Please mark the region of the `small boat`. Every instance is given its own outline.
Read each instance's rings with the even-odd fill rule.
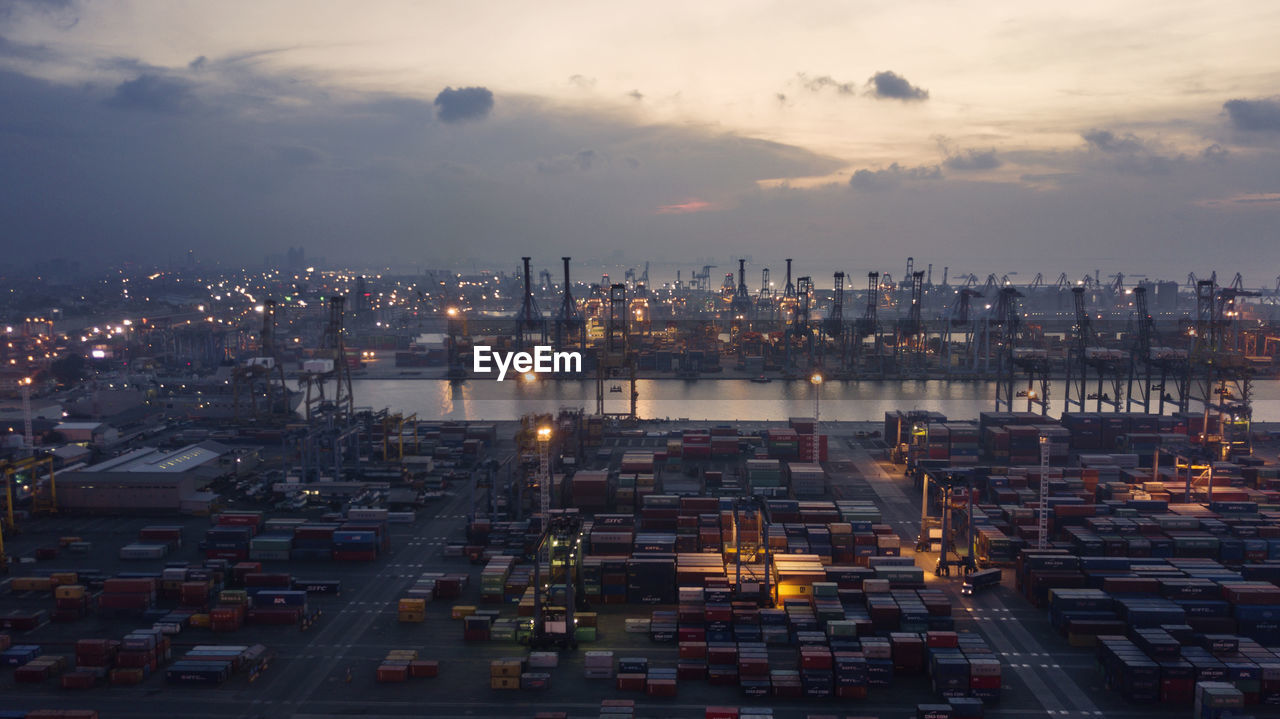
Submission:
[[[750,379],[751,382],[756,383],[770,383],[772,379],[762,374],[757,376]]]

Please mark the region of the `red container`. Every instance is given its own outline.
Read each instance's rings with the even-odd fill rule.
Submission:
[[[637,673],[630,673],[626,674],[618,674],[616,678],[616,686],[619,691],[644,691],[646,688],[646,675]]]
[[[946,631],[929,631],[926,635],[926,643],[929,648],[954,648],[958,647],[958,636],[956,632]]]
[[[829,650],[824,647],[802,647],[800,652],[801,666],[804,669],[812,669],[823,670],[830,669],[832,665],[832,658]]]
[[[678,630],[678,642],[701,642],[705,641],[705,629],[701,627],[680,627]]]
[[[152,605],[152,596],[146,593],[136,594],[111,594],[105,593],[99,596],[98,607],[105,609],[142,610],[149,609]]]
[[[677,685],[676,680],[666,679],[651,679],[647,681],[647,695],[655,697],[675,697],[677,694]]]
[[[96,675],[90,672],[69,672],[61,676],[61,687],[64,689],[90,689],[94,687],[97,681]]]
[[[359,551],[351,551],[335,550],[333,554],[335,561],[373,561],[377,559],[377,554],[375,550]]]
[[[738,719],[740,710],[736,707],[709,706],[705,708],[704,719]]]
[[[865,699],[867,696],[867,686],[835,686],[835,696],[839,698],[850,699]]]
[[[411,676],[415,678],[433,678],[438,676],[439,664],[437,660],[415,660],[410,662],[409,668]]]
[[[276,625],[289,625],[296,624],[299,620],[301,610],[297,608],[275,607],[268,608],[257,608],[248,610],[245,621],[249,624]]]
[[[155,660],[156,658],[154,653],[150,651],[122,651],[117,654],[116,661],[117,666],[125,668],[154,669]]]
[[[686,659],[702,659],[707,657],[707,646],[705,642],[680,642],[678,652],[679,658]]]
[[[266,573],[255,572],[251,573],[246,573],[243,577],[245,587],[267,587],[288,589],[292,587],[293,583],[291,575],[286,573]]]
[[[112,578],[105,581],[103,587],[103,592],[107,594],[154,593],[158,587],[156,578]]]

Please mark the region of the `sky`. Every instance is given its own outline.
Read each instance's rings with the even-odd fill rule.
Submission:
[[[907,256],[961,273],[1121,271],[1173,278],[1242,272],[1251,286],[1274,286],[1280,264],[1280,6],[1274,3],[1173,1],[1034,3],[1000,0],[787,3],[758,0],[623,3],[239,1],[0,0],[0,241],[12,259],[54,256],[164,263],[193,249],[202,258],[256,265],[292,245],[341,263],[417,267],[478,262],[513,267],[522,254],[597,260],[681,262],[748,255],[779,267],[781,256],[797,257],[799,272],[899,268]]]

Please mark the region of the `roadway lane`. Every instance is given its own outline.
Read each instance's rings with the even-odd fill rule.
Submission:
[[[937,555],[923,552],[917,555],[917,565],[923,568],[930,588],[941,587],[951,599],[958,630],[970,629],[979,633],[1002,659],[1004,682],[1002,705],[1037,709],[1049,716],[1094,716],[1102,713],[1079,682],[1087,675],[1088,663],[1078,656],[1079,650],[1071,650],[1074,672],[1068,672],[1057,658],[1062,652],[1057,636],[1044,631],[1047,626],[1044,616],[1014,591],[989,591],[973,597],[962,596],[958,591],[958,580],[939,579],[933,573]],[[920,492],[900,473],[890,474],[870,452],[854,440],[836,439],[835,432],[849,432],[848,426],[826,426],[821,430],[832,434],[829,449],[829,465],[836,469],[830,473],[835,496],[856,493],[859,483],[865,483],[877,497],[884,521],[894,528],[902,538],[905,552],[913,546],[920,529]],[[1037,630],[1034,635],[1027,627],[1037,624]],[[1099,687],[1089,686],[1090,691],[1097,691]]]

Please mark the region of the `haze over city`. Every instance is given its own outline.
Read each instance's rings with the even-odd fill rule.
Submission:
[[[166,263],[194,248],[203,259],[252,263],[299,243],[336,263],[442,265],[472,261],[507,266],[528,252],[604,261],[625,246],[627,258],[675,261],[736,253],[898,267],[907,254],[969,272],[996,271],[1086,272],[1100,267],[1176,278],[1188,271],[1243,272],[1249,285],[1272,284],[1280,190],[1280,62],[1274,52],[1280,9],[1256,2],[1102,3],[769,3],[528,4],[280,2],[226,4],[7,0],[0,4],[0,179],[7,189],[0,201],[5,248],[19,263],[49,249],[86,258]]]

